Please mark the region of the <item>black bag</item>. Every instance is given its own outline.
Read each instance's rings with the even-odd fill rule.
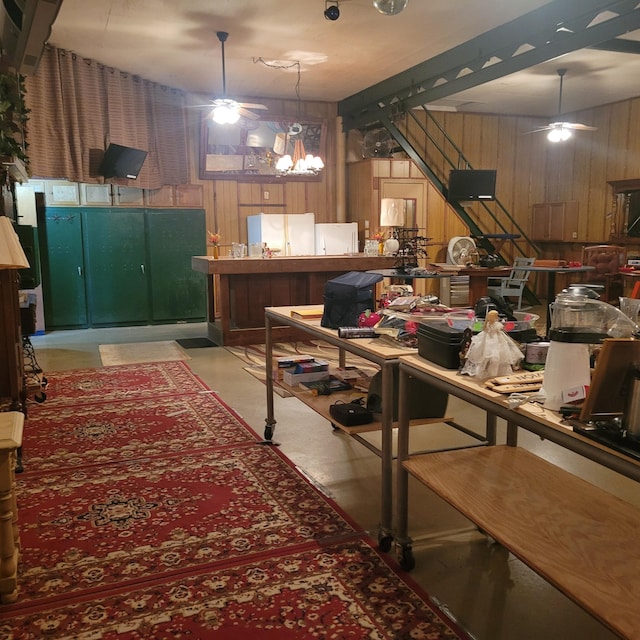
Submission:
[[[448,399],[448,393],[439,389],[428,383],[415,378],[408,379],[409,390],[408,399],[409,419],[428,418],[437,418],[445,416]],[[368,391],[366,406],[373,414],[382,414],[382,372],[377,372],[371,380]],[[392,418],[394,422],[398,419],[398,403],[399,375],[398,368],[393,369],[393,399]]]
[[[379,274],[353,271],[328,281],[325,285],[324,296],[324,312],[321,321],[321,327],[336,329],[343,327],[352,327],[357,326],[358,316],[367,309],[375,310],[375,298],[374,294],[375,284],[383,280],[383,276]]]
[[[357,402],[346,403],[338,401],[329,407],[330,414],[334,420],[344,426],[354,426],[367,424],[373,421],[373,415],[367,408]]]

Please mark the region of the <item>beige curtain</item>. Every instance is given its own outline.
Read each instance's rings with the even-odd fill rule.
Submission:
[[[62,50],[48,47],[43,54],[37,73],[26,78],[26,107],[30,109],[27,136],[31,175],[42,178],[55,178],[88,183],[105,182],[97,170],[109,142],[145,150],[148,154],[137,180],[113,179],[116,183],[149,189],[188,183],[186,128],[184,116],[184,94],[180,91],[153,83]]]

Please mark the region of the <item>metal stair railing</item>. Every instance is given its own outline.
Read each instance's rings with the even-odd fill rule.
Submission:
[[[416,125],[420,133],[429,144],[429,151],[435,150],[450,168],[473,168],[463,152],[450,137],[446,131],[427,109],[423,105],[422,109],[428,118],[435,126],[457,157],[455,163],[443,146],[431,133],[424,122],[418,118],[412,110],[406,113],[401,130],[394,120],[383,117],[379,120],[402,149],[416,165],[421,172],[432,182],[444,197],[446,197],[446,188],[443,178],[435,173],[407,136],[410,135],[413,140],[417,140],[417,133],[410,134],[411,128],[406,120],[410,118],[412,123]],[[505,208],[498,198],[492,201],[493,207],[489,207],[485,201],[478,201],[488,219],[492,220],[495,226],[502,233],[490,234],[477,223],[457,201],[449,203],[469,229],[471,235],[480,247],[489,253],[498,255],[502,264],[506,265],[510,264],[491,242],[491,236],[506,236],[512,246],[514,253],[525,257],[540,256],[540,251],[518,223]],[[537,299],[531,290],[527,289],[525,294],[529,303],[536,304]],[[511,235],[519,235],[518,239],[508,238]],[[423,148],[428,149],[426,143]]]

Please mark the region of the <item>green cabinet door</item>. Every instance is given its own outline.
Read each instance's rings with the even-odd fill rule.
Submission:
[[[82,225],[80,210],[76,208],[58,207],[46,207],[43,218],[39,219],[44,317],[46,329],[78,328],[86,327],[88,322],[85,283]]]
[[[146,214],[152,317],[153,322],[187,321],[204,320],[206,316],[206,275],[192,271],[191,264],[192,255],[206,255],[206,226],[204,210],[159,210],[147,209]]]
[[[88,303],[91,326],[135,324],[147,324],[149,315],[147,267],[144,228],[144,210],[138,209],[102,208],[86,208],[82,212]]]

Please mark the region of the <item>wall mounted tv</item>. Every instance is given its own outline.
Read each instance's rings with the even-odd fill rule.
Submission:
[[[449,202],[454,202],[484,200],[495,200],[496,170],[468,170],[455,169],[450,171],[447,198]]]
[[[105,153],[99,169],[99,174],[107,178],[116,177],[132,179],[137,179],[139,173],[147,155],[147,151],[111,143],[108,147]]]

